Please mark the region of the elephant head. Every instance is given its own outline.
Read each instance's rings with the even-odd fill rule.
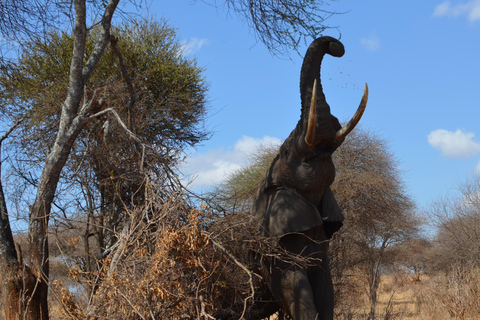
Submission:
[[[366,86],[359,108],[351,120],[343,127],[331,113],[323,92],[320,80],[320,67],[325,53],[340,58],[344,53],[344,48],[341,42],[331,37],[322,37],[315,40],[308,48],[302,67],[300,81],[300,88],[302,108],[299,122],[280,148],[257,192],[252,212],[261,224],[262,235],[279,238],[278,245],[291,253],[314,258],[316,262],[312,265],[302,267],[286,260],[266,258],[262,260],[262,274],[276,303],[295,320],[333,319],[333,287],[328,264],[328,240],[342,225],[343,215],[330,188],[335,178],[335,169],[332,159],[332,155],[359,121],[365,109],[368,97],[368,87]]]
[[[305,56],[301,71],[300,84],[301,102],[302,106],[300,119],[296,127],[280,147],[278,155],[274,159],[264,180],[259,188],[253,210],[256,217],[262,221],[262,230],[266,235],[277,236],[293,232],[301,232],[323,224],[329,238],[342,224],[343,216],[330,189],[335,177],[335,169],[332,160],[332,155],[359,121],[365,109],[368,97],[368,87],[366,86],[360,105],[352,119],[342,128],[337,118],[331,114],[329,106],[326,101],[320,80],[320,68],[323,58],[326,53],[336,57],[341,57],[344,53],[344,47],[340,41],[330,37],[321,37],[314,41],[309,47]]]

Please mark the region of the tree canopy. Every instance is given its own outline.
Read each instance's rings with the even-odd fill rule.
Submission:
[[[144,21],[133,24],[125,24],[112,30],[111,46],[109,52],[103,56],[89,82],[92,92],[96,90],[102,93],[109,105],[115,108],[132,130],[146,143],[153,144],[159,147],[175,147],[179,150],[186,145],[194,146],[208,136],[202,124],[206,114],[207,103],[206,96],[207,85],[202,75],[203,69],[197,66],[194,59],[187,59],[182,56],[182,47],[176,36],[176,30],[162,22]],[[55,136],[63,100],[66,96],[70,63],[72,56],[71,47],[73,43],[73,36],[69,33],[60,33],[52,31],[45,39],[37,38],[25,44],[17,63],[9,72],[1,74],[2,93],[1,97],[3,112],[14,118],[26,117],[25,130],[38,130],[40,134],[33,142],[50,145]],[[97,34],[93,33],[87,38],[86,55],[92,52]],[[31,148],[31,136],[28,143],[24,143],[25,147]]]

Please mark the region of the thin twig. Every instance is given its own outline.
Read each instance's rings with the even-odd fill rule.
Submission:
[[[15,122],[0,138],[0,145],[16,128],[25,118],[21,118]]]
[[[120,291],[119,292],[122,296],[128,303],[137,314],[144,320],[146,320],[146,318],[141,314],[130,300]]]
[[[205,235],[213,245],[215,247],[219,249],[225,254],[238,266],[247,274],[249,278],[249,282],[251,290],[251,294],[244,300],[244,306],[240,319],[243,319],[247,309],[247,301],[254,298],[255,290],[253,280],[252,273],[246,266],[241,263],[224,247],[215,241],[209,234],[205,233]]]

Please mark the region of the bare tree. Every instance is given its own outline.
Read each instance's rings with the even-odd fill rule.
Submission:
[[[437,233],[435,251],[432,261],[436,270],[448,271],[455,267],[460,265],[467,266],[476,266],[480,265],[480,175],[473,175],[464,182],[460,184],[448,195],[438,198],[432,205],[429,212],[432,221],[437,228]]]
[[[337,170],[337,175],[332,189],[346,217],[343,228],[337,233],[332,241],[333,264],[332,273],[337,283],[341,284],[348,275],[354,270],[361,270],[366,281],[367,292],[370,300],[370,320],[375,318],[377,299],[377,291],[382,277],[382,268],[394,261],[395,257],[392,247],[409,239],[418,232],[419,221],[414,213],[414,205],[405,191],[398,168],[398,164],[393,155],[389,151],[386,141],[369,131],[357,130],[349,138],[338,150],[334,159]],[[342,287],[337,285],[337,294],[341,294]]]
[[[282,55],[292,48],[296,51],[300,45],[305,44],[318,37],[326,30],[331,28],[326,24],[326,20],[337,13],[333,10],[328,10],[329,1],[321,0],[291,0],[283,1],[261,0],[225,0],[225,5],[247,23],[247,24],[255,33],[257,39],[264,43],[270,52],[276,55]]]
[[[12,0],[5,0],[0,7],[0,32],[3,37],[3,41],[7,40],[14,41],[22,40],[40,32],[61,22],[68,17],[69,11],[60,0],[45,0],[41,1],[33,0],[22,1]]]
[[[2,36],[0,40],[0,66],[4,68],[10,64],[15,55],[15,49],[25,40],[35,34],[41,34],[43,30],[50,28],[57,24],[62,22],[67,16],[68,10],[64,11],[60,0],[28,1],[6,0],[0,4],[0,33]]]

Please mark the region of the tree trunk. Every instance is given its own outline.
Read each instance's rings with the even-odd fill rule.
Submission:
[[[0,271],[0,290],[2,294],[4,312],[6,319],[19,319],[20,313],[22,309],[21,304],[21,282],[17,271],[20,270],[18,258],[8,218],[8,214],[2,187],[0,183],[0,212],[1,216],[0,221]],[[0,160],[0,171],[1,169],[1,158]]]
[[[59,131],[53,150],[48,156],[44,169],[42,173],[37,193],[36,199],[30,211],[29,230],[29,237],[30,257],[32,272],[37,281],[31,288],[25,288],[31,303],[27,306],[27,310],[33,314],[38,314],[39,318],[33,317],[30,319],[48,319],[48,303],[47,299],[48,293],[49,267],[48,226],[49,217],[53,200],[60,176],[61,171],[65,164],[74,142],[80,131],[83,126],[79,123],[77,128],[70,135]]]
[[[7,207],[2,185],[0,181],[0,271],[0,290],[2,294],[4,313],[6,319],[19,319],[23,318],[23,313],[24,309],[22,295],[24,283],[33,278],[29,269],[21,268],[22,263],[21,255],[16,249],[9,221]],[[21,121],[17,121],[0,139],[0,178],[1,176],[1,166],[2,162],[1,155],[1,144],[16,127]]]
[[[370,320],[374,320],[375,318],[376,310],[377,296],[377,292],[379,284],[379,279],[375,278],[371,284],[370,289],[370,311],[369,318]]]
[[[385,238],[382,243],[376,254],[376,258],[372,262],[369,278],[369,287],[370,305],[370,309],[369,320],[375,320],[376,309],[377,297],[378,288],[381,280],[380,267],[383,260],[385,251],[389,238]]]

